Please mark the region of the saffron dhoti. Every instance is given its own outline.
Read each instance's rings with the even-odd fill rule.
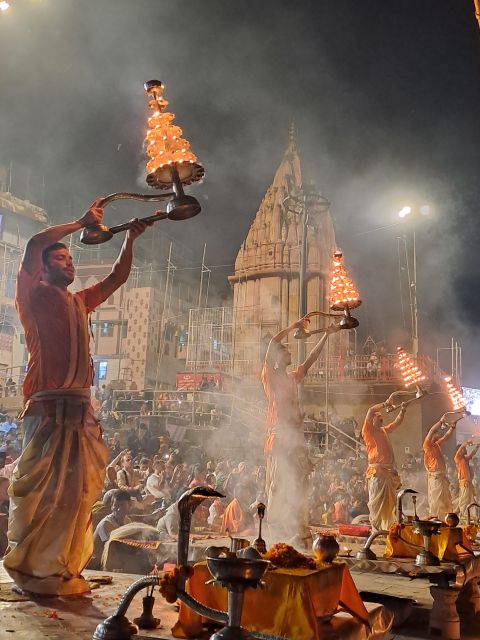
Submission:
[[[372,467],[375,475],[369,476],[367,480],[369,497],[368,503],[370,523],[373,529],[378,530],[387,530],[395,519],[394,515],[396,499],[396,495],[401,486],[400,479],[395,469],[379,464],[369,465],[369,471]]]
[[[452,512],[452,502],[449,483],[445,472],[430,472],[427,475],[428,491],[429,515],[438,518],[443,521],[445,518],[446,514]]]
[[[88,585],[80,574],[90,559],[93,548],[93,536],[91,520],[92,507],[102,489],[108,453],[102,439],[101,427],[91,411],[89,389],[60,389],[35,393],[27,403],[24,413],[25,440],[23,452],[10,487],[9,548],[4,560],[4,567],[18,586],[25,590],[41,594],[69,595],[89,591]]]

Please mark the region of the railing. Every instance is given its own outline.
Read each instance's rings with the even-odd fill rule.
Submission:
[[[111,403],[107,403],[107,410],[117,412],[125,421],[129,418],[137,418],[141,421],[142,417],[155,416],[188,426],[204,427],[209,426],[214,427],[221,423],[230,422],[232,417],[232,395],[216,391],[188,391],[148,390],[117,390],[112,392]]]
[[[320,422],[314,422],[308,421],[304,423],[304,432],[305,436],[313,455],[318,455],[318,454],[329,450],[334,441],[339,441],[345,447],[350,450],[357,457],[363,445],[362,441],[355,438],[346,433],[341,429],[330,423]]]
[[[192,391],[188,392],[157,390],[158,391],[146,390],[142,391],[114,391],[112,397],[112,410],[119,414],[124,422],[133,417],[139,422],[151,416],[163,418],[167,424],[198,430],[212,430],[222,426],[231,426],[233,422],[240,422],[260,435],[265,425],[265,404],[250,402],[239,396],[215,391]],[[330,423],[307,421],[304,424],[304,433],[311,452],[314,456],[329,449],[335,441],[339,441],[357,456],[363,443]]]
[[[385,354],[380,356],[362,355],[357,355],[346,357],[319,358],[311,368],[306,378],[306,384],[318,384],[323,381],[328,380],[332,382],[365,381],[392,383],[401,383],[401,378],[396,354]],[[259,360],[237,359],[233,361],[214,362],[206,360],[197,360],[195,370],[199,373],[206,371],[210,372],[214,370],[229,376],[255,382],[259,381],[262,365]],[[418,364],[427,377],[433,378],[436,373],[436,365],[429,357],[418,357]]]

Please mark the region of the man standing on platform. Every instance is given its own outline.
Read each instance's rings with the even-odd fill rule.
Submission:
[[[446,472],[446,465],[442,449],[443,445],[453,434],[455,430],[455,426],[449,425],[445,420],[445,415],[441,420],[434,424],[429,431],[423,443],[424,459],[424,463],[427,473],[429,515],[437,518],[443,521],[447,513],[452,512],[452,502],[449,484]],[[448,430],[442,435],[439,434],[440,430],[443,426],[447,426]]]
[[[475,456],[480,447],[480,443],[476,444],[469,454],[467,451],[467,447],[474,444],[472,440],[468,440],[461,444],[458,448],[454,457],[454,461],[456,466],[459,485],[459,516],[462,521],[467,521],[467,508],[469,504],[475,501],[475,491],[472,480],[472,474],[469,463],[471,459]]]
[[[23,451],[9,489],[10,513],[8,536],[9,545],[3,565],[20,590],[44,595],[72,595],[90,591],[88,585],[80,574],[91,556],[93,549],[91,509],[103,486],[108,451],[103,442],[100,425],[94,417],[90,402],[93,369],[89,349],[89,314],[127,280],[132,265],[134,240],[146,229],[146,224],[135,219],[131,222],[119,255],[109,275],[99,283],[72,295],[68,290],[75,277],[75,269],[68,248],[59,241],[66,236],[88,226],[102,221],[103,213],[98,201],[77,221],[50,227],[32,237],[27,244],[17,279],[16,304],[29,353],[28,371],[24,383],[24,436]]]
[[[287,368],[291,363],[291,354],[281,342],[292,330],[306,328],[308,321],[302,318],[280,332],[272,338],[267,350],[262,376],[262,380],[267,398],[267,422],[268,432],[265,446],[266,468],[267,519],[271,530],[271,537],[278,541],[293,538],[292,543],[301,544],[309,537],[308,524],[308,478],[311,468],[304,437],[303,418],[298,399],[298,385],[305,377],[308,371],[319,356],[330,334],[335,333],[340,329],[339,325],[333,324],[328,327],[325,333],[303,363],[294,370],[287,372]]]
[[[403,402],[396,420],[383,427],[383,418],[379,411],[392,403],[390,397],[386,402],[373,405],[368,411],[363,426],[361,434],[365,444],[368,460],[368,466],[366,474],[369,497],[368,506],[371,526],[375,530],[387,530],[395,519],[394,515],[396,500],[396,494],[401,487],[400,479],[395,467],[394,452],[388,436],[403,423],[406,408]]]

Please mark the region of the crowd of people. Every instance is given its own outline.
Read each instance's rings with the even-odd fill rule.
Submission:
[[[104,486],[93,511],[94,532],[94,553],[90,567],[102,567],[102,555],[111,533],[126,524],[136,521],[147,523],[156,528],[159,539],[169,540],[174,538],[178,529],[177,501],[187,488],[208,484],[226,497],[208,501],[194,515],[194,525],[197,531],[229,532],[233,535],[254,535],[256,528],[256,508],[258,503],[266,502],[265,485],[266,470],[262,459],[248,460],[245,453],[228,456],[211,456],[200,446],[172,440],[164,430],[151,427],[140,418],[117,431],[107,427],[104,433],[104,441],[108,448],[109,458]],[[352,447],[350,442],[338,437],[333,438],[320,454],[312,439],[312,432],[306,427],[305,438],[312,451],[316,451],[308,478],[308,519],[311,526],[336,526],[346,524],[369,524],[369,495],[366,474],[368,463],[364,446]],[[7,486],[21,451],[22,432],[21,423],[5,432],[0,431],[0,513],[8,514]],[[428,492],[423,450],[407,455],[399,471],[402,486],[419,490],[418,510],[421,515],[428,515]],[[459,479],[453,459],[447,461],[447,475],[454,511],[458,511]],[[349,418],[344,420],[333,411],[332,416],[339,428],[343,426],[354,435],[358,435],[358,425]],[[480,495],[480,469],[476,460],[472,461],[475,491]],[[323,415],[315,423],[321,427]]]

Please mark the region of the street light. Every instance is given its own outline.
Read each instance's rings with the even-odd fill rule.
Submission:
[[[298,317],[301,318],[307,314],[306,285],[307,255],[308,255],[307,237],[309,214],[314,210],[319,213],[323,213],[329,210],[330,204],[328,199],[315,191],[313,184],[309,183],[303,183],[299,191],[286,197],[283,201],[283,205],[286,211],[301,216],[302,233],[300,251],[299,280],[299,308]],[[303,362],[305,358],[306,346],[304,340],[299,340],[298,349],[298,358],[299,362]],[[299,388],[300,401],[302,401],[303,389],[303,383],[300,383]]]
[[[4,12],[10,8],[10,4],[6,0],[2,0],[1,2],[0,0],[0,11]]]
[[[417,276],[416,253],[416,236],[415,229],[412,230],[412,275],[410,278],[410,271],[408,263],[407,242],[407,237],[405,232],[404,237],[407,264],[407,268],[409,283],[409,291],[411,315],[411,322],[412,328],[411,332],[412,342],[412,354],[416,357],[418,354],[418,315],[417,292]],[[404,205],[398,212],[398,217],[405,221],[410,218],[414,219],[420,217],[428,217],[431,212],[431,207],[427,204],[423,204],[419,206]]]

